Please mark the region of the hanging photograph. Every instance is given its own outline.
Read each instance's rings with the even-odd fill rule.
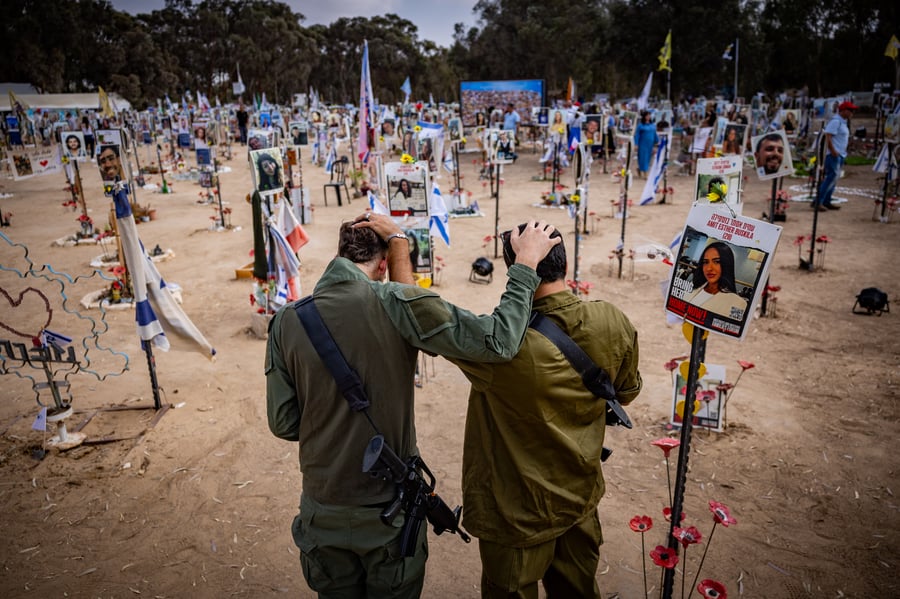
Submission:
[[[731,337],[742,338],[746,334],[753,309],[761,297],[772,255],[777,245],[782,228],[766,222],[741,216],[733,216],[725,206],[695,205],[690,211],[672,272],[666,299],[666,310],[706,330]]]
[[[61,147],[63,151],[63,156],[68,159],[73,161],[82,162],[86,161],[87,155],[85,148],[84,136],[82,132],[66,131],[61,134]]]
[[[306,121],[291,121],[289,125],[290,138],[292,145],[299,146],[308,146],[308,131]]]
[[[280,150],[276,148],[254,150],[249,152],[254,184],[255,189],[263,196],[274,195],[284,191],[283,163]]]
[[[429,209],[427,186],[429,178],[426,166],[420,162],[409,164],[398,162],[391,162],[384,165],[387,184],[388,206],[391,216],[429,216]]]
[[[794,170],[789,144],[784,129],[753,137],[751,143],[756,170],[759,180],[766,180],[793,174]]]

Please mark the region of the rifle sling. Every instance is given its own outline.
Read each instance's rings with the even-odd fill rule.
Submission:
[[[322,361],[333,377],[341,393],[347,401],[353,411],[359,412],[367,409],[370,405],[361,380],[357,372],[350,366],[338,347],[314,303],[312,294],[297,302],[294,308],[312,344]]]

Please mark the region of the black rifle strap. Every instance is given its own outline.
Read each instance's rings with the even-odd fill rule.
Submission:
[[[333,338],[314,303],[312,294],[296,303],[294,308],[313,346],[323,362],[335,380],[340,391],[354,412],[365,411],[370,405],[361,380],[358,374],[348,363]]]
[[[607,372],[593,361],[588,354],[565,333],[559,326],[539,312],[533,311],[530,319],[529,326],[548,338],[564,355],[581,378],[585,387],[597,397],[607,400],[607,412],[611,412],[614,418],[606,420],[608,424],[620,424],[628,428],[632,426],[630,420],[616,397],[616,393],[609,376]]]

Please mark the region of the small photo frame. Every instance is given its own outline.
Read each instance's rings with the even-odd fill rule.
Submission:
[[[589,146],[602,146],[603,136],[603,115],[599,114],[593,114],[585,116],[584,123],[582,129],[582,144]]]
[[[745,139],[748,128],[747,125],[734,122],[730,122],[725,126],[722,144],[722,155],[743,155],[744,150],[746,143]]]
[[[386,140],[394,138],[396,134],[396,123],[395,119],[385,119],[381,122],[380,129],[380,135]]]
[[[70,160],[80,162],[84,162],[87,157],[83,132],[67,131],[61,133],[61,145],[64,157]]]
[[[419,228],[411,228],[404,231],[408,238],[410,250],[410,258],[414,272],[419,273],[430,273],[432,269],[432,246],[429,228],[427,226]]]
[[[726,369],[723,365],[705,364],[707,370],[705,375],[698,380],[698,389],[695,396],[692,424],[696,427],[718,432],[723,432],[723,407],[726,391],[717,389],[725,383]],[[675,375],[674,382],[672,410],[670,416],[670,422],[678,427],[682,426],[686,396],[686,381],[677,368],[672,371]]]
[[[455,117],[448,120],[448,128],[449,138],[451,142],[461,141],[463,128],[461,118]]]
[[[193,129],[194,149],[197,150],[209,148],[207,125],[207,121],[195,121],[193,124]]]
[[[309,144],[308,135],[308,127],[306,121],[291,121],[289,124],[289,137],[293,146],[306,146]]]
[[[796,138],[799,132],[801,119],[801,113],[800,109],[786,109],[781,111],[780,122],[788,138]]]
[[[260,111],[258,115],[258,119],[260,128],[268,128],[272,126],[272,119],[270,111]]]
[[[495,164],[512,164],[517,157],[515,150],[515,137],[513,131],[502,129],[491,129],[490,134],[491,161]]]
[[[104,187],[104,190],[111,194],[112,190],[112,185],[118,181],[127,182],[128,178],[125,166],[126,161],[122,158],[122,145],[110,144],[98,147],[97,161],[98,167]]]
[[[200,147],[195,150],[197,162],[198,166],[212,166],[212,152],[211,148],[207,147]]]
[[[556,136],[561,139],[565,136],[567,125],[567,119],[565,111],[557,109],[551,109],[548,113],[548,135]]]
[[[255,190],[264,196],[273,195],[283,192],[285,187],[283,162],[280,150],[276,148],[267,148],[269,149],[253,150],[249,152]]]
[[[784,129],[756,136],[751,139],[751,146],[754,158],[754,162],[759,180],[767,180],[793,174],[794,170],[789,143]]]
[[[428,165],[429,172],[433,174],[437,172],[437,169],[434,150],[434,144],[435,140],[432,137],[420,135],[417,140],[417,160],[418,160]]]
[[[213,188],[213,173],[209,171],[201,171],[199,174],[199,183],[202,188]]]
[[[250,129],[248,133],[248,146],[251,151],[266,149],[271,148],[275,145],[274,140],[274,133],[272,130],[256,129]]]

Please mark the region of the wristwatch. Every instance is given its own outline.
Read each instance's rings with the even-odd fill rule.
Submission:
[[[403,239],[408,241],[408,237],[406,234],[402,233],[395,233],[388,236],[385,241],[389,244],[392,239],[397,238]]]

